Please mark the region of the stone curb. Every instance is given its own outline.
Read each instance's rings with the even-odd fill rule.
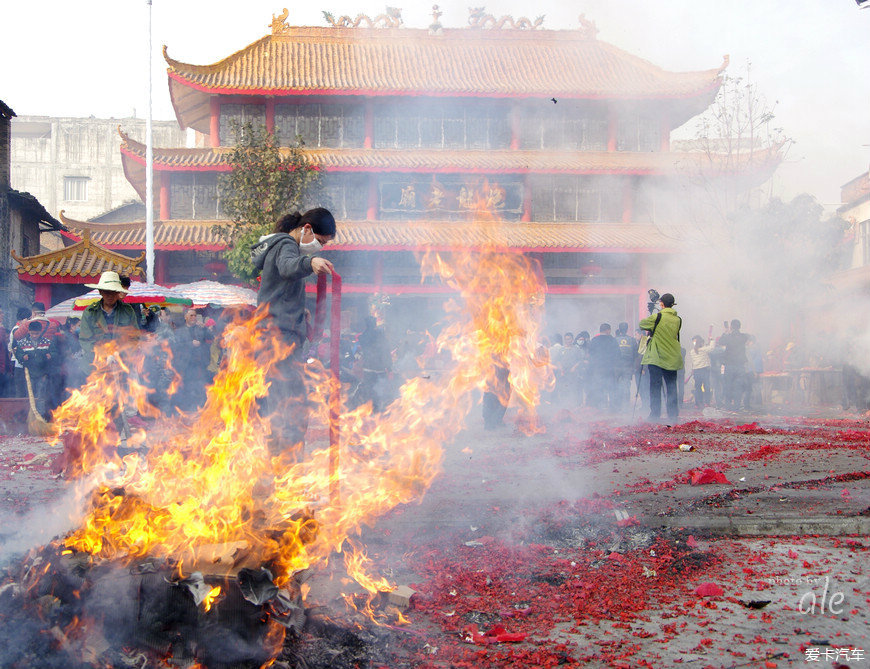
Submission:
[[[662,517],[644,517],[638,518],[642,525],[651,528],[661,527],[694,529],[709,534],[720,536],[766,536],[810,534],[832,536],[855,534],[870,535],[870,517],[864,516],[843,517],[839,516],[826,516],[791,518],[787,517],[760,517],[756,515],[752,517],[684,516]]]

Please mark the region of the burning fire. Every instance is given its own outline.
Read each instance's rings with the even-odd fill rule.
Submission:
[[[422,257],[423,274],[436,275],[457,292],[447,306],[448,322],[435,341],[435,351],[452,362],[437,378],[411,378],[388,409],[374,418],[369,404],[340,414],[339,497],[330,475],[329,448],[318,448],[296,463],[268,456],[268,423],[259,419],[258,402],[267,392],[268,371],[286,351],[280,341],[263,341],[260,316],[228,327],[223,335],[226,358],[208,391],[206,404],[199,413],[172,419],[161,417],[147,401],[147,387],[137,381],[151,352],[147,344],[121,353],[109,347],[98,352],[96,369],[86,384],[55,412],[53,419],[68,452],[76,452],[75,474],[96,484],[87,516],[65,542],[66,547],[112,561],[164,559],[181,572],[231,573],[243,566],[266,566],[281,587],[297,572],[326,561],[334,551],[344,552],[348,573],[371,593],[392,589],[388,581],[367,576],[365,553],[347,539],[397,505],[420,499],[440,470],[443,448],[451,443],[473,407],[475,392],[490,389],[497,365],[510,368],[511,402],[519,408],[523,429],[538,430],[535,412],[541,390],[553,382],[548,360],[537,348],[544,287],[540,269],[521,254],[484,248],[445,255],[431,252]],[[118,435],[113,418],[121,408],[134,406],[144,415],[157,417],[152,428],[131,437],[130,446],[148,446],[121,459],[116,454]],[[328,424],[330,377],[317,362],[308,369],[316,409],[310,420]],[[202,600],[206,611],[221,594],[214,586]]]

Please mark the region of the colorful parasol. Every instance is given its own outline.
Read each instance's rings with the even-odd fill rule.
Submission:
[[[157,284],[150,284],[142,282],[132,282],[128,294],[123,298],[123,302],[163,306],[177,305],[192,306],[192,301],[177,291]],[[101,298],[97,290],[93,290],[75,299],[75,310],[80,311]]]
[[[203,280],[195,282],[177,285],[172,289],[193,301],[194,306],[201,307],[210,304],[226,307],[250,305],[255,306],[257,302],[257,294],[254,290],[241,286],[225,284],[209,280]]]
[[[75,303],[78,298],[74,297],[63,301],[49,308],[44,314],[49,318],[59,318],[80,317],[80,316],[75,307]]]

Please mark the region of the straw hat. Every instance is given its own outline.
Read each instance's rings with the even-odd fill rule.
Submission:
[[[85,284],[86,287],[99,290],[112,291],[127,294],[129,291],[122,286],[118,273],[113,271],[105,271],[100,276],[99,282],[96,284]]]

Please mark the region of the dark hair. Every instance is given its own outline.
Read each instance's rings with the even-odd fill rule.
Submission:
[[[702,343],[705,341],[701,335],[696,335],[692,337],[692,342],[699,341]]]
[[[588,331],[583,330],[578,334],[578,338],[584,338],[588,340],[590,336]]]
[[[730,323],[730,326],[732,330],[737,330],[739,331],[741,326],[741,322],[737,319],[733,319]]]
[[[666,293],[661,296],[660,300],[665,308],[673,307],[675,303],[675,299],[673,295],[669,293]]]
[[[611,331],[611,327],[609,323],[602,323],[599,328],[599,333],[603,333]]]
[[[129,289],[131,282],[131,278],[126,275],[119,275],[119,281],[121,285],[124,289]]]
[[[41,302],[34,302],[32,306],[32,310],[45,312],[45,304]]]
[[[273,232],[278,233],[282,232],[287,233],[308,224],[310,225],[314,234],[328,236],[334,236],[336,233],[336,223],[334,218],[330,211],[321,207],[308,210],[303,215],[298,212],[292,212],[281,217],[277,222],[274,228]]]
[[[31,318],[32,310],[25,307],[18,307],[16,314],[16,320],[19,321]]]
[[[620,322],[617,327],[617,333],[623,335],[627,334],[628,330],[628,323],[626,322]]]

